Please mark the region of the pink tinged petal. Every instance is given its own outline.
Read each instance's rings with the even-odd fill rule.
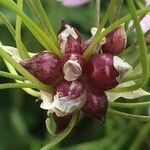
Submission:
[[[145,0],[147,6],[150,5],[150,0]]]
[[[144,33],[145,33],[150,30],[150,13],[148,13],[148,14],[144,16],[145,17],[141,20],[140,25],[141,23],[141,27]]]
[[[74,7],[82,5],[88,2],[90,0],[58,0],[61,1],[64,6],[70,7]]]

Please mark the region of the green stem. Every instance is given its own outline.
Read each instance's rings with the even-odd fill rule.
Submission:
[[[2,83],[4,84],[0,84],[0,90],[3,89],[17,88],[35,88],[40,90],[41,88],[38,86],[34,84],[30,83]]]
[[[53,41],[52,37],[51,36],[49,37],[33,22],[28,16],[27,18],[27,14],[26,16],[17,5],[11,0],[0,0],[0,4],[5,5],[3,6],[7,7],[21,17],[21,18],[24,23],[32,33],[39,41],[47,50],[54,53],[60,57],[62,57],[62,55],[60,51],[59,52],[58,48]]]
[[[144,126],[140,131],[138,135],[139,136],[136,136],[135,140],[129,149],[130,150],[136,150],[140,148],[140,145],[142,142],[146,137],[147,135],[147,139],[149,134],[150,128],[150,122],[149,122],[145,125]]]
[[[13,60],[11,56],[5,52],[1,47],[0,49],[0,56],[8,62],[19,72],[27,79],[33,83],[34,84],[40,87],[41,87],[42,90],[47,90],[45,91],[49,90],[48,91],[52,88],[51,87],[46,85],[42,83],[32,75],[25,69],[19,64],[14,60]]]
[[[30,95],[35,97],[39,97],[40,96],[40,92],[32,89],[30,88],[22,88],[26,93]],[[7,67],[10,72],[11,73],[15,75],[19,75],[18,74],[12,65],[10,65],[5,59],[5,63]],[[24,83],[22,81],[14,80],[18,83]]]
[[[16,21],[16,27],[15,34],[16,44],[18,51],[20,55],[23,59],[27,59],[30,58],[29,54],[28,53],[25,48],[26,47],[22,47],[21,36],[21,19],[17,14]],[[23,0],[17,0],[17,4],[18,6],[22,11],[23,7]]]
[[[125,56],[130,53],[133,49],[137,47],[138,43],[137,41],[132,44],[125,50],[120,54],[119,53],[119,57]]]
[[[55,138],[48,144],[39,150],[49,150],[54,146],[65,138],[71,131],[75,125],[78,119],[79,112],[75,112],[73,115],[71,120],[68,126],[63,132],[56,136],[56,138]]]
[[[6,25],[9,31],[15,40],[15,31],[13,26],[7,18],[1,11],[0,14],[0,19],[2,23]]]
[[[140,57],[137,57],[135,61],[134,59],[134,62],[130,65],[132,65],[132,69],[135,69],[140,63]]]
[[[121,83],[124,82],[131,81],[132,80],[136,80],[142,77],[142,73],[139,73],[135,74],[126,76],[121,79]]]
[[[114,102],[110,102],[110,106],[114,107],[127,108],[133,108],[142,107],[146,107],[150,106],[150,100],[149,102],[145,102],[133,103],[124,103]]]
[[[140,115],[130,114],[122,112],[112,109],[108,109],[108,112],[111,114],[113,114],[121,116],[127,119],[136,119],[138,121],[150,121],[150,116],[146,116]]]
[[[16,75],[2,71],[0,71],[0,76],[2,76],[8,78],[17,80],[24,81],[27,79],[21,76],[17,75]]]
[[[110,22],[112,23],[116,21],[120,13],[120,11],[122,7],[123,0],[117,0],[116,3],[114,3],[113,11],[110,15]]]
[[[99,27],[100,17],[100,0],[96,0],[95,5],[95,26],[98,27]]]
[[[43,23],[42,23],[44,28],[43,28],[45,31],[45,33],[48,33],[48,36],[52,36],[52,38],[57,46],[57,39],[54,31],[47,15],[40,1],[41,0],[31,0],[30,4],[31,2],[34,6],[35,4],[36,10],[40,13],[38,13]]]
[[[94,38],[90,45],[84,53],[83,56],[86,60],[87,59],[91,56],[94,51],[95,46],[97,45],[99,41],[100,41],[107,35],[119,26],[124,23],[130,20],[131,19],[131,15],[130,14],[120,19],[113,23],[102,32],[103,33],[97,32],[97,34]],[[142,9],[137,11],[137,15],[140,16],[145,14],[149,12],[150,11],[150,7],[146,7]]]
[[[128,4],[132,18],[133,18],[135,26],[137,32],[136,32],[138,37],[138,41],[140,52],[140,56],[142,71],[142,78],[136,82],[137,83],[132,86],[128,87],[118,88],[113,89],[113,91],[121,92],[122,90],[122,92],[133,91],[138,89],[142,87],[147,83],[149,76],[149,67],[147,53],[147,49],[144,36],[140,25],[139,20],[136,14],[136,10],[134,5],[133,0],[128,0]]]

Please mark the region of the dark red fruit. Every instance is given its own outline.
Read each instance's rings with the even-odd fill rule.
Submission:
[[[88,80],[86,81],[89,83],[94,87],[103,90],[107,90],[113,88],[118,85],[117,77],[119,77],[119,72],[114,66],[113,57],[115,57],[109,54],[105,54],[103,53],[101,54],[94,54],[90,60],[88,62],[86,66],[86,75]]]
[[[77,53],[81,54],[83,53],[82,46],[82,41],[80,33],[74,28],[67,24],[68,23],[62,22],[62,26],[58,33],[58,38],[60,46],[60,51],[61,49],[62,53],[66,54],[71,53]]]
[[[102,50],[105,54],[106,53],[114,55],[117,55],[121,53],[125,48],[126,44],[126,39],[127,41],[126,37],[126,33],[124,27],[125,26],[121,26],[119,27],[113,31],[109,34],[108,35],[106,38],[106,42],[103,46],[102,44]]]
[[[67,81],[73,81],[79,78],[83,73],[85,69],[85,61],[80,54],[76,53],[68,53],[70,54],[66,54],[65,56],[63,69],[64,77]]]
[[[56,131],[55,131],[57,134],[61,132],[66,129],[66,128],[70,122],[72,117],[72,113],[71,115],[63,116],[65,117],[57,116],[54,112],[53,115],[54,119],[56,123],[57,128],[56,126]]]
[[[26,60],[20,62],[20,64],[34,76],[42,82],[46,84],[53,84],[57,82],[60,78],[62,73],[61,72],[61,62],[59,58],[55,55],[48,52],[43,52],[34,56],[30,59]]]
[[[80,82],[76,81],[70,82],[66,81],[61,82],[57,87],[56,90],[57,93],[59,98],[62,97],[66,97],[67,95],[70,99],[74,99],[79,97],[83,95],[84,89],[84,87]]]
[[[101,120],[103,122],[105,122],[106,114],[108,106],[108,102],[106,94],[103,92],[96,93],[90,92],[88,92],[87,99],[87,100],[82,109],[85,114],[90,117],[93,118]]]

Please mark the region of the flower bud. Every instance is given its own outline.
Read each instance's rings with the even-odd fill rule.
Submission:
[[[54,100],[52,104],[54,109],[53,110],[56,114],[58,116],[65,116],[69,114],[71,114],[76,110],[81,108],[84,104],[86,100],[86,93],[83,86],[80,82],[76,81],[71,82],[65,81],[63,81],[57,86],[56,91],[56,95],[54,96]]]
[[[77,53],[81,54],[83,53],[82,48],[82,41],[80,33],[74,28],[64,22],[62,22],[62,26],[58,33],[58,38],[60,46],[60,49],[63,54],[72,53]]]
[[[85,61],[84,60],[80,54],[76,53],[72,53],[70,54],[66,54],[65,57],[63,69],[64,77],[67,81],[74,81],[79,78],[82,74],[84,70]]]
[[[103,122],[105,122],[106,114],[108,106],[108,102],[106,94],[103,92],[98,92],[96,93],[92,92],[88,92],[87,99],[87,100],[82,109],[85,114],[90,117],[101,120]]]
[[[61,62],[57,56],[48,52],[43,52],[34,56],[30,59],[26,60],[20,62],[20,64],[34,76],[42,82],[46,84],[53,84],[57,82],[60,78],[62,73],[61,72]]]
[[[87,62],[86,68],[87,82],[91,84],[93,86],[98,89],[105,90],[111,89],[118,85],[119,83],[119,79],[120,75],[133,68],[129,65],[129,64],[125,62],[118,57],[110,54],[100,53],[102,54],[94,54],[91,59]]]
[[[89,46],[92,42],[95,36],[98,29],[99,28],[93,27],[91,29],[91,33],[92,35],[89,39],[84,42],[83,47],[83,51],[85,51]],[[97,46],[96,45],[95,51],[96,53],[101,52],[101,48],[104,43],[105,45],[106,40],[105,36],[101,41],[100,40]],[[106,29],[104,27],[101,32],[102,32]]]
[[[54,113],[53,112],[53,116],[57,127],[56,126],[56,131],[55,131],[57,134],[61,132],[66,129],[66,128],[70,122],[72,117],[72,113],[71,115],[62,116],[64,117],[58,116]]]
[[[106,53],[114,55],[117,55],[121,53],[125,48],[126,46],[126,40],[127,42],[126,33],[124,27],[124,25],[123,25],[119,27],[110,33],[106,36],[106,41],[104,45],[102,45],[102,50],[105,54]]]

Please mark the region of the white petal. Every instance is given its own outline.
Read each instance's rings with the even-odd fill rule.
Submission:
[[[126,62],[121,59],[117,56],[114,56],[113,59],[113,64],[114,66],[119,72],[120,73],[122,74],[132,69],[132,66],[131,66]]]
[[[44,102],[41,103],[40,108],[47,110],[49,110],[53,107],[52,106],[53,97],[51,93],[43,92],[45,91],[40,91],[40,99]]]
[[[109,101],[112,102],[116,100],[121,97],[128,99],[135,99],[143,96],[147,96],[150,95],[150,93],[143,90],[144,89],[139,88],[139,89],[134,91],[128,92],[116,92],[106,91],[106,95],[107,95]],[[117,87],[128,87],[135,84],[133,81],[128,81],[130,82],[126,82],[118,85]]]
[[[64,78],[68,81],[73,81],[79,78],[82,74],[82,69],[80,65],[77,61],[72,60],[68,60],[64,65],[63,68]]]
[[[1,45],[3,44],[0,42],[0,47],[4,50],[10,55],[11,55],[13,59],[17,62],[19,62],[23,60],[20,55],[17,48],[10,46]],[[33,53],[29,52],[29,54],[31,57],[37,54],[38,53]]]
[[[91,31],[92,37],[95,37],[96,33],[98,29],[99,28],[93,27],[92,26]],[[104,43],[105,45],[106,40],[105,36],[101,41],[100,40],[98,47],[99,45],[99,49]],[[103,27],[101,33],[106,29],[104,28]]]
[[[14,60],[18,62],[22,61],[22,58],[21,58],[17,49],[13,47],[9,46],[5,46],[1,45],[1,48],[7,52],[7,53],[11,55]]]
[[[82,5],[88,2],[90,0],[56,0],[62,2],[63,5],[69,7],[74,7]]]
[[[75,40],[76,38],[77,40],[78,36],[75,31],[74,28],[70,27],[72,26],[66,25],[66,29],[59,34],[58,36],[60,40],[61,44],[60,42],[60,51],[61,49],[62,53],[65,53],[65,48],[67,43],[67,39],[70,34]]]
[[[57,93],[54,97],[54,100],[52,104],[53,106],[53,110],[56,114],[58,116],[65,116],[65,115],[73,113],[75,110],[79,109],[85,104],[86,98],[86,92],[84,92],[81,96],[75,99],[70,99],[69,96],[59,98]]]
[[[150,0],[145,0],[147,6],[150,5]]]
[[[141,21],[140,24],[143,31],[143,33],[145,33],[150,30],[150,13],[148,13],[148,15],[147,13]]]

